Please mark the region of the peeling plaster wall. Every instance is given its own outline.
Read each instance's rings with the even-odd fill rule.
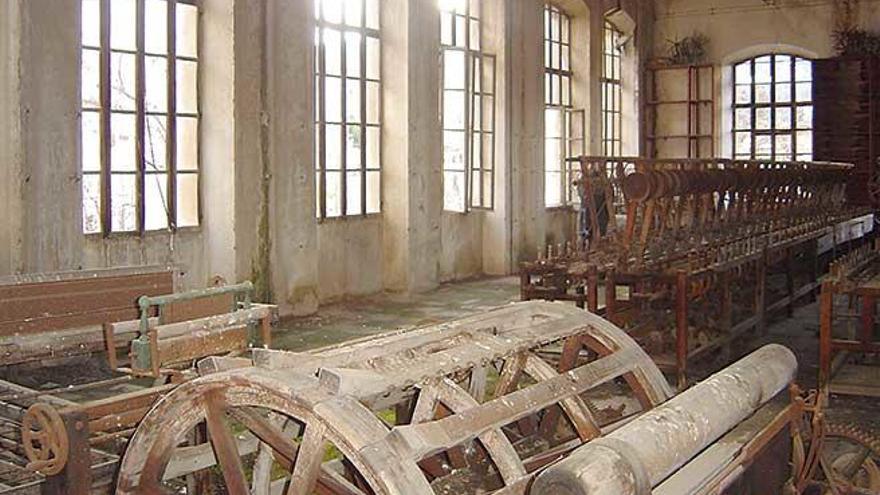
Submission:
[[[21,270],[22,244],[22,236],[21,225],[23,204],[21,194],[21,158],[20,72],[20,2],[16,0],[0,1],[0,212],[0,262],[0,275],[12,274]]]
[[[381,216],[373,216],[356,221],[328,220],[318,226],[319,272],[319,301],[326,302],[341,299],[348,296],[359,296],[378,292],[383,289],[382,267],[383,245],[382,239],[383,224]]]

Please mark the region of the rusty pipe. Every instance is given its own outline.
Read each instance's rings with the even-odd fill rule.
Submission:
[[[791,383],[795,376],[797,364],[794,354],[784,346],[772,344],[760,349],[607,436],[590,442],[538,475],[529,495],[648,495],[654,487],[731,429],[744,420]]]

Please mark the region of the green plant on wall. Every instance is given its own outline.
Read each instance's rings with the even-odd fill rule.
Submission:
[[[706,59],[709,40],[707,36],[701,33],[696,32],[693,34],[685,37],[679,40],[667,40],[668,46],[667,50],[668,54],[664,61],[671,65],[695,65],[703,63]]]

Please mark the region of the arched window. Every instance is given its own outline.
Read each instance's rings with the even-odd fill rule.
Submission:
[[[810,60],[790,55],[775,54],[756,57],[734,65],[733,118],[733,141],[734,159],[757,159],[783,161],[812,159],[812,130],[813,114],[812,91],[812,64]]]

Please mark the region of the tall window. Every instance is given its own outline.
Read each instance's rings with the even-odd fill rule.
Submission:
[[[481,52],[480,0],[440,0],[441,18],[442,72],[443,100],[442,109],[444,210],[465,212],[473,208],[492,208],[494,203],[495,57]]]
[[[82,153],[83,228],[86,233],[138,232],[199,225],[199,170],[198,39],[198,9],[196,0],[82,0],[81,119]]]
[[[603,154],[607,156],[622,156],[622,88],[621,73],[622,51],[622,34],[612,23],[605,21],[603,51],[604,52],[601,83],[602,111],[602,132]]]
[[[583,154],[585,111],[572,109],[571,28],[570,18],[555,6],[546,3],[544,12],[545,92],[545,203],[548,207],[564,206],[573,200],[570,183],[570,168],[566,158]]]
[[[379,0],[315,0],[316,27],[315,38],[316,61],[315,68],[316,170],[317,218],[325,218],[364,215],[380,212],[381,198],[380,172],[381,168],[381,120],[380,37]]]
[[[759,159],[779,161],[812,160],[812,131],[813,115],[812,92],[812,64],[810,60],[788,55],[765,55],[739,63],[734,67],[734,92],[733,141],[734,157],[738,159]]]

